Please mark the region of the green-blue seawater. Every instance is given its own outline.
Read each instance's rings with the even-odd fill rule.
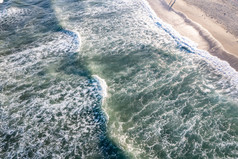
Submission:
[[[153,12],[145,1],[140,0],[6,0],[0,6],[0,158],[8,159],[23,158],[62,158],[109,159],[113,158],[144,159],[165,159],[238,158],[238,73],[226,63],[204,51],[197,49],[194,43],[182,37],[168,25],[162,22]]]

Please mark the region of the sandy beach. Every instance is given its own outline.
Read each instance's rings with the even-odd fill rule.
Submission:
[[[221,0],[203,0],[199,1],[187,0],[177,0],[171,8],[169,6],[170,0],[147,0],[151,7],[155,12],[160,19],[169,24],[183,36],[187,37],[198,44],[198,48],[205,50],[217,57],[228,62],[232,67],[238,71],[238,26],[238,21],[235,19],[238,19],[238,2],[231,0],[224,2]]]

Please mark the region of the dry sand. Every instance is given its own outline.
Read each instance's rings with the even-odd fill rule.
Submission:
[[[234,20],[231,19],[238,18],[238,14],[236,12],[238,9],[238,2],[232,2],[235,0],[228,0],[222,3],[223,0],[202,0],[198,1],[190,0],[177,0],[171,9],[170,9],[168,5],[171,0],[147,0],[150,5],[157,15],[165,22],[171,24],[174,29],[178,31],[181,35],[186,37],[197,43],[199,48],[207,51],[223,60],[227,61],[230,65],[238,71],[238,31],[235,24],[238,26],[238,19]],[[214,9],[215,4],[225,5],[223,7],[219,7]],[[210,5],[214,7],[205,8]],[[228,18],[221,17],[221,14]],[[232,18],[229,18],[228,14],[231,15]],[[223,8],[222,12],[220,8]],[[227,10],[230,11],[223,12]]]

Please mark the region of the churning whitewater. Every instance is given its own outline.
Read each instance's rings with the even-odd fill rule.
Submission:
[[[237,86],[238,73],[226,63],[204,51],[197,49],[195,44],[181,36],[156,16],[145,1],[141,0],[50,0],[27,0],[23,2],[14,0],[7,0],[0,5],[0,158],[142,158],[238,158],[238,90]]]

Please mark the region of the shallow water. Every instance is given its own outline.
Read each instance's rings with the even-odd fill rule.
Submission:
[[[145,2],[140,0],[92,0],[84,1],[80,0],[34,1],[28,0],[23,2],[15,0],[9,0],[1,4],[0,23],[0,118],[1,125],[0,130],[0,158],[40,158],[44,157],[55,158],[196,158],[236,158],[238,153],[238,102],[237,73],[225,63],[203,51],[196,49],[191,42],[181,37],[153,14]]]

